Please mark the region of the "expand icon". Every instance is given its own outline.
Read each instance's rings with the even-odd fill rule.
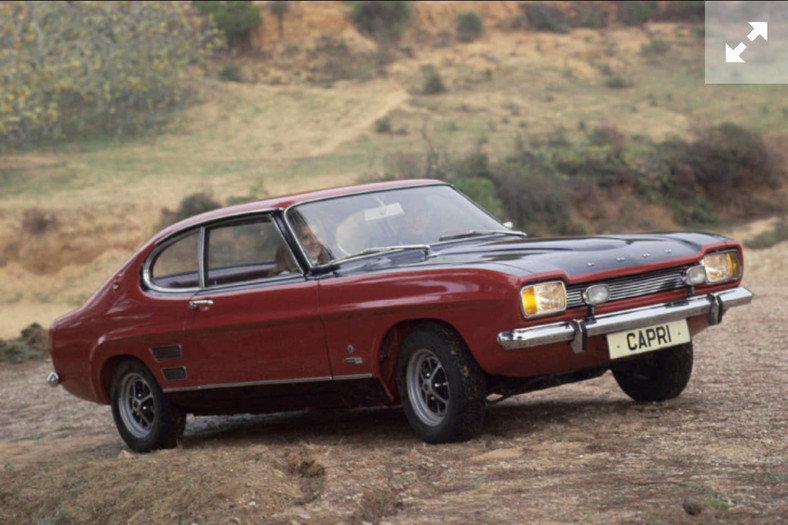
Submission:
[[[743,63],[745,62],[741,55],[743,51],[747,49],[746,43],[740,42],[735,48],[731,48],[726,42],[725,47],[725,59],[726,63]],[[768,22],[748,22],[752,29],[752,30],[747,37],[752,43],[760,36],[766,41],[768,41]]]

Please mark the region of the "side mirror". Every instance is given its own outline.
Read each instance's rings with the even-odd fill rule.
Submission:
[[[503,222],[503,226],[504,226],[508,229],[513,229],[513,222],[511,221],[505,221],[507,222]]]

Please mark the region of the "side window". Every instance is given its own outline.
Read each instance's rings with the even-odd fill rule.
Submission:
[[[174,289],[195,288],[199,286],[198,245],[199,232],[194,232],[163,249],[156,257],[151,266],[151,283],[157,286]]]
[[[214,286],[239,283],[295,273],[299,270],[290,252],[285,244],[275,224],[268,217],[261,219],[212,228],[207,231],[207,286]]]

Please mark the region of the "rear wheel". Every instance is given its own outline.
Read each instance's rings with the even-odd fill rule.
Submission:
[[[484,374],[461,339],[447,329],[437,326],[417,329],[404,340],[398,363],[398,387],[407,419],[414,430],[427,443],[440,443],[465,441],[475,436],[482,427],[486,405],[486,388]]]
[[[620,365],[612,369],[614,377],[622,390],[635,401],[662,401],[679,396],[689,382],[693,365],[693,347],[692,342],[658,351],[645,354],[638,358]]]
[[[134,360],[125,360],[118,365],[113,376],[111,391],[111,402],[114,421],[122,438],[132,450],[139,452],[147,452],[155,449],[175,447],[184,430],[185,422],[185,415],[167,399],[152,374],[141,362]]]

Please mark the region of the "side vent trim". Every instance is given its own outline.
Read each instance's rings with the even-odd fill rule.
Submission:
[[[167,381],[182,381],[187,379],[187,372],[185,367],[174,367],[172,368],[163,368],[162,373],[164,377]]]
[[[180,345],[170,345],[166,346],[156,347],[151,347],[150,350],[154,358],[158,361],[163,361],[167,360],[180,359],[182,356],[182,350]]]

